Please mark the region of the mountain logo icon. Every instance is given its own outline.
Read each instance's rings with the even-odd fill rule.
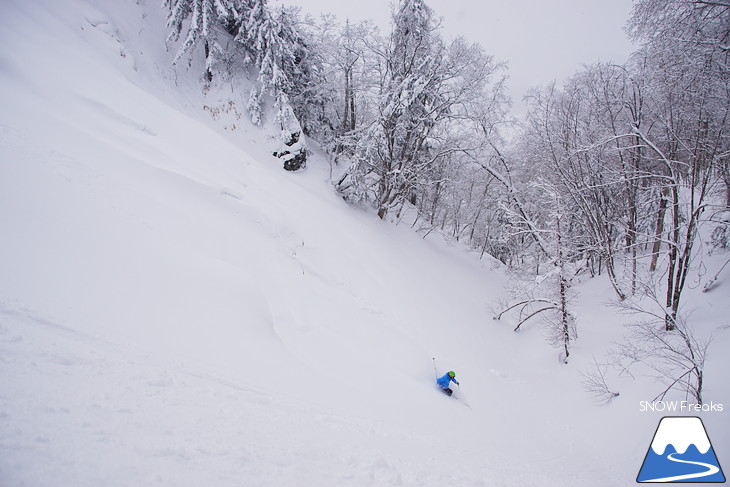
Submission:
[[[724,483],[726,480],[703,423],[699,417],[664,417],[660,421],[637,478],[638,483],[686,482],[701,483]]]

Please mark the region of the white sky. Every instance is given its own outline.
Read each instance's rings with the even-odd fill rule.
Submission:
[[[529,88],[556,80],[563,81],[584,65],[599,61],[623,63],[634,48],[623,31],[623,27],[630,14],[632,0],[431,0],[427,2],[443,20],[443,29],[446,37],[464,36],[467,40],[481,44],[486,52],[509,63],[508,91],[515,104],[515,112],[522,112],[520,101]],[[348,17],[354,21],[370,18],[379,25],[383,33],[388,32],[391,12],[391,0],[270,0],[273,5],[281,3],[301,6],[306,14],[333,13],[342,20]]]

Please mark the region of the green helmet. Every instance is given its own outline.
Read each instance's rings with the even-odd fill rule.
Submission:
[[[455,376],[456,375],[454,371],[449,371],[448,373],[449,377],[454,378]]]

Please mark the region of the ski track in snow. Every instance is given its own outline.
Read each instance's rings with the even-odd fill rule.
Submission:
[[[248,485],[291,485],[292,479],[299,485],[442,485],[459,479],[465,485],[503,486],[505,480],[488,459],[481,459],[481,474],[465,471],[463,467],[475,461],[470,452],[457,450],[448,461],[463,468],[457,473],[438,468],[443,460],[428,454],[438,448],[438,438],[401,432],[371,420],[342,416],[324,406],[270,394],[256,384],[232,383],[181,363],[172,363],[35,316],[31,311],[0,309],[0,358],[6,371],[0,402],[0,477],[5,485],[59,486],[128,485],[238,485],[243,478]],[[403,458],[402,450],[419,452],[424,457],[414,464],[414,456]],[[270,437],[285,439],[285,443],[269,442]]]

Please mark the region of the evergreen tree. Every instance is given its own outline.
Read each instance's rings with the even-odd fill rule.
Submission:
[[[285,67],[293,63],[294,55],[290,46],[279,35],[280,30],[277,23],[269,11],[266,0],[254,0],[251,1],[238,29],[236,40],[249,54],[254,65],[259,71],[259,81],[266,90],[274,93],[285,92],[290,88],[290,84]]]
[[[293,151],[291,141],[295,140],[298,148],[295,162],[286,161],[286,169],[297,169],[304,161],[306,151],[302,134],[302,128],[292,104],[292,95],[297,99],[306,99],[306,93],[299,88],[307,85],[309,70],[305,66],[307,48],[297,32],[294,12],[282,8],[277,17],[272,14],[265,0],[165,0],[165,6],[169,8],[167,25],[171,30],[168,40],[177,41],[189,19],[186,36],[174,60],[175,64],[202,39],[206,56],[205,79],[211,81],[215,67],[227,56],[243,54],[245,64],[251,64],[258,72],[258,85],[253,88],[249,96],[247,107],[253,123],[262,124],[262,103],[266,94],[271,95],[274,100],[275,119],[282,131],[282,142]],[[223,37],[234,40],[235,49],[225,50]]]
[[[204,75],[207,81],[211,81],[215,67],[222,61],[226,52],[222,44],[226,44],[220,37],[229,36],[235,31],[242,5],[240,0],[164,0],[164,6],[168,8],[167,27],[171,29],[168,40],[174,42],[178,41],[183,30],[186,20],[190,19],[185,38],[174,59],[173,64],[177,63],[185,53],[189,51],[201,40],[203,41],[206,62]]]

